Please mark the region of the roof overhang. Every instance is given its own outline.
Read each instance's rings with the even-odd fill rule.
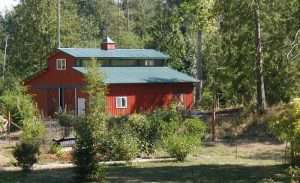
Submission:
[[[157,83],[196,83],[200,81],[188,75],[167,67],[99,67],[99,73],[102,73],[106,84],[136,84]],[[73,69],[83,74],[87,74],[87,68],[83,67],[73,67]]]

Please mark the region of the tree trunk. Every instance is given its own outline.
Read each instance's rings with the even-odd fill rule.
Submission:
[[[200,82],[196,83],[195,90],[195,105],[196,107],[200,105],[199,104],[201,100],[202,96],[203,82],[203,65],[202,48],[202,31],[198,31],[197,36],[197,44],[196,67],[196,79],[200,80],[198,81]]]
[[[262,49],[261,31],[260,18],[260,11],[259,0],[255,0],[255,25],[256,31],[255,29],[256,48],[256,74],[257,94],[257,110],[259,113],[263,113],[265,111],[266,107],[265,87],[264,86],[263,66]]]

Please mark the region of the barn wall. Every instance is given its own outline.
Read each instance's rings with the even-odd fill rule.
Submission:
[[[193,104],[193,94],[192,96],[193,88],[193,84],[189,83],[179,84],[133,84],[111,85],[108,88],[107,104],[107,109],[113,116],[125,115],[136,112],[145,111],[151,111],[157,107],[161,107],[170,105],[173,100],[177,95],[181,94],[182,96],[184,106],[188,109],[191,109]],[[116,109],[116,96],[128,96],[128,107],[125,109]]]
[[[83,75],[71,68],[75,66],[75,59],[70,56],[60,52],[58,52],[51,55],[48,59],[48,68],[41,72],[35,75],[31,78],[25,82],[25,83],[37,104],[37,105],[41,112],[45,117],[49,116],[53,116],[54,113],[58,111],[59,106],[58,93],[59,88],[64,88],[64,97],[65,95],[64,106],[70,111],[75,111],[75,87],[78,91],[85,83]],[[67,66],[66,70],[56,70],[56,59],[66,59]]]
[[[25,85],[29,87],[29,92],[33,95],[38,107],[45,117],[49,116],[53,116],[54,113],[58,111],[59,106],[58,95],[58,88],[64,88],[64,103],[68,111],[76,111],[76,106],[75,87],[77,91],[77,98],[88,98],[80,89],[85,85],[84,76],[80,73],[71,68],[75,66],[75,59],[72,57],[60,52],[58,52],[48,57],[48,68],[44,71],[34,76],[30,80],[25,81]],[[167,84],[163,84],[115,84],[107,86],[108,92],[106,100],[107,112],[114,116],[127,115],[135,112],[146,111],[150,111],[157,107],[161,107],[169,105],[177,95],[181,94],[182,96],[184,106],[188,109],[192,109],[193,99],[193,83],[177,83]],[[128,96],[128,107],[125,109],[116,109],[116,96]],[[67,61],[67,69],[63,71],[56,70],[56,59],[64,57]]]

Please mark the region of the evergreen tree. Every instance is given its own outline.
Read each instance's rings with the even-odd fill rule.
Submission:
[[[81,119],[78,123],[76,127],[76,131],[77,139],[76,137],[75,156],[75,163],[78,167],[77,170],[79,182],[90,181],[100,182],[104,182],[104,171],[102,167],[98,164],[97,157],[97,146],[107,129],[106,128],[105,97],[106,87],[103,81],[102,74],[99,72],[96,60],[92,60],[88,66],[88,72],[86,76],[86,80],[87,84],[86,88],[86,92],[88,95],[88,103],[87,112],[86,116]]]

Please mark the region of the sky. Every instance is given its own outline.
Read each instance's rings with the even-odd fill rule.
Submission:
[[[0,0],[0,12],[3,16],[5,13],[7,9],[8,11],[12,9],[12,8],[18,4],[19,0]]]

